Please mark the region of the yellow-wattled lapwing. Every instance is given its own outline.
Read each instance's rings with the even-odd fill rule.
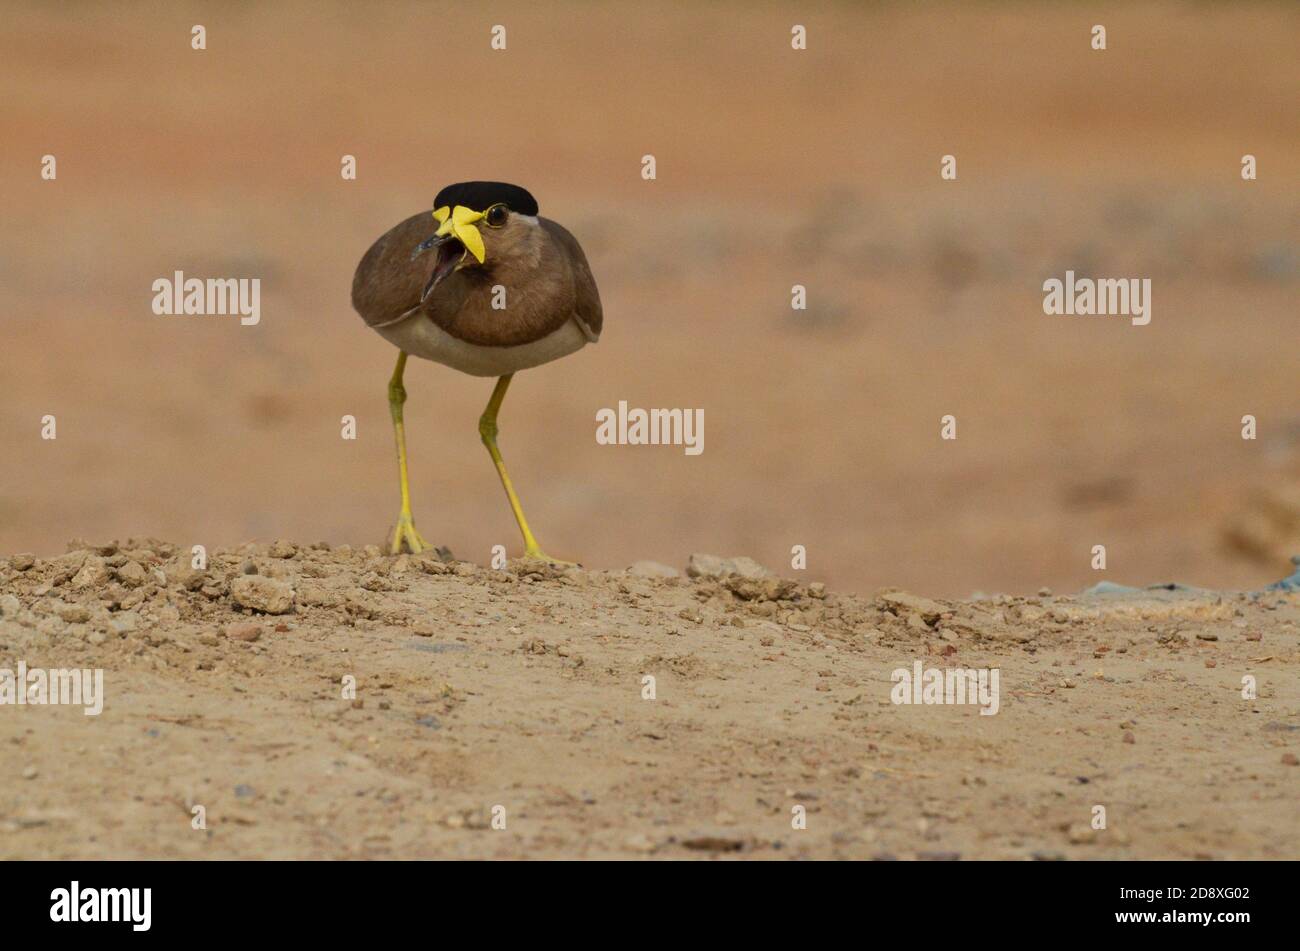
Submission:
[[[499,377],[479,424],[479,432],[496,468],[524,540],[525,557],[549,560],[530,530],[497,445],[497,415],[514,373],[555,360],[598,340],[602,327],[602,310],[596,285],[581,246],[564,227],[538,215],[538,203],[526,189],[501,182],[465,182],[444,187],[435,199],[431,218],[427,211],[409,217],[380,237],[363,256],[354,276],[351,302],[366,323],[401,351],[388,390],[397,447],[402,507],[389,549],[396,555],[404,545],[415,554],[429,547],[416,530],[411,510],[403,421],[403,375],[408,354],[422,357],[471,375]]]

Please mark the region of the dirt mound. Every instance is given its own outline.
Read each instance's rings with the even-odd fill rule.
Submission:
[[[685,573],[649,562],[615,573],[512,562],[499,569],[423,556],[279,542],[205,554],[146,538],[117,545],[74,544],[59,558],[16,555],[0,563],[0,668],[102,668],[103,713],[38,703],[0,707],[0,735],[8,752],[0,796],[3,857],[436,857],[630,856],[855,857],[1299,857],[1300,595],[1172,591],[945,601],[890,589],[862,598],[774,575],[750,560],[692,556]],[[996,711],[978,703],[899,703],[899,671],[998,670]]]

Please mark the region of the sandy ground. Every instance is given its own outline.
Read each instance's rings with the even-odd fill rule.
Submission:
[[[645,564],[628,571],[593,571],[511,562],[499,570],[439,559],[281,542],[213,553],[202,572],[175,546],[137,539],[44,560],[21,555],[0,564],[0,662],[38,667],[103,667],[106,700],[97,718],[70,707],[28,706],[0,710],[0,857],[373,858],[457,857],[1054,858],[1300,858],[1300,594],[1224,595],[1162,591],[1122,595],[1006,597],[940,602],[890,589],[862,598],[767,574],[748,562],[692,558],[698,577],[651,577]],[[927,667],[999,669],[998,712],[983,717],[973,705],[895,705],[890,674],[920,661]],[[1092,828],[1095,806],[1106,807],[1106,829]],[[1245,676],[1257,683],[1257,697],[1242,699]],[[195,807],[202,807],[206,828],[192,828]]]
[[[981,591],[1079,590],[1093,583],[1089,551],[1104,543],[1120,580],[1250,588],[1269,582],[1295,548],[1274,540],[1266,556],[1246,558],[1228,536],[1255,491],[1274,492],[1300,441],[1295,306],[1300,278],[1300,128],[1294,120],[1300,8],[1284,3],[818,4],[801,12],[810,48],[789,50],[790,10],[778,4],[494,4],[491,15],[461,4],[73,5],[11,2],[0,37],[0,169],[6,225],[0,237],[0,550],[59,554],[67,538],[150,535],[213,548],[282,537],[376,544],[397,512],[386,390],[395,354],[349,308],[352,269],[372,240],[452,181],[486,176],[524,183],[583,243],[601,288],[607,321],[600,345],[517,378],[501,416],[502,447],[540,541],[554,554],[607,570],[693,551],[743,551],[776,568],[802,543],[813,576],[846,591],[888,584],[959,598]],[[426,532],[478,564],[517,535],[475,427],[491,385],[423,362],[407,370],[415,515]],[[150,282],[179,268],[191,275],[261,278],[264,310],[259,326],[154,317]],[[1066,271],[1153,279],[1150,326],[1044,317],[1041,282]],[[624,399],[632,406],[703,408],[706,451],[596,445],[595,413]],[[489,50],[489,20],[509,26],[508,52]],[[1110,29],[1104,54],[1086,43],[1094,21]],[[1259,181],[1240,180],[1241,154],[1259,157]],[[208,51],[189,49],[191,24],[207,25]],[[939,180],[941,155],[957,155],[958,181]],[[808,312],[790,311],[792,284],[808,287]],[[943,415],[958,417],[958,441],[938,439]],[[358,179],[340,180],[340,155],[357,156]],[[1259,440],[1240,439],[1242,415],[1259,418]],[[41,181],[39,159],[54,153],[59,179]],[[358,418],[358,440],[339,439],[342,415]],[[639,178],[644,153],[658,157],[657,181]],[[58,440],[39,438],[44,415],[58,417]]]

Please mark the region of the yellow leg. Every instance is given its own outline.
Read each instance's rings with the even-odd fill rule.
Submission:
[[[403,375],[407,356],[406,352],[400,352],[395,370],[389,384],[389,401],[396,439],[401,495],[401,512],[390,543],[390,554],[400,554],[404,543],[412,553],[418,553],[430,548],[415,528],[411,511],[403,417],[403,405],[406,399],[406,393],[403,384]]]
[[[544,554],[530,529],[508,474],[496,441],[498,433],[497,416],[512,377],[511,373],[499,378],[486,408],[479,420],[479,429],[482,440],[488,450],[498,473],[512,510],[523,536],[525,547],[524,557],[544,560],[558,564],[567,564]]]

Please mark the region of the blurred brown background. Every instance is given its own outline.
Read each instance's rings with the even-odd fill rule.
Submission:
[[[939,594],[1091,585],[1090,547],[1107,544],[1112,580],[1249,587],[1281,576],[1289,535],[1285,482],[1300,437],[1297,214],[1300,11],[1292,4],[1123,3],[1097,4],[496,4],[106,5],[5,3],[0,41],[0,198],[0,551],[60,552],[66,539],[151,535],[208,546],[277,537],[359,544],[382,541],[399,508],[385,385],[396,353],[349,308],[351,272],[370,241],[454,180],[492,178],[522,183],[583,242],[602,291],[607,331],[598,347],[517,377],[502,414],[502,448],[539,538],[551,553],[610,568],[648,557],[680,565],[692,550],[751,555],[782,569],[794,543],[808,546],[810,574],[856,590],[890,583]],[[522,547],[475,425],[492,384],[418,361],[406,372],[416,518],[426,538],[482,563],[496,543]],[[1065,273],[1153,279],[1153,323],[1043,316],[1041,283]],[[263,322],[153,316],[151,282],[180,268],[190,277],[261,277]],[[706,449],[596,446],[594,413],[623,399],[637,407],[704,407]],[[809,310],[790,311],[791,284],[808,286]],[[958,156],[958,181],[939,180],[942,154]],[[791,24],[808,26],[808,51],[790,50]],[[1240,180],[1242,154],[1258,156],[1259,181]],[[340,440],[341,415],[358,416],[359,440]],[[1107,26],[1108,51],[1089,49],[1091,24]],[[1260,440],[1240,439],[1240,417],[1258,416]],[[942,415],[958,417],[958,441],[939,440]],[[492,24],[507,26],[508,51],[489,49]],[[43,154],[57,155],[58,181],[39,179]],[[358,180],[340,179],[341,155],[357,155]],[[657,156],[658,181],[640,179],[642,154]],[[42,415],[58,416],[58,440],[40,439]],[[192,24],[207,27],[207,51],[190,50]]]

